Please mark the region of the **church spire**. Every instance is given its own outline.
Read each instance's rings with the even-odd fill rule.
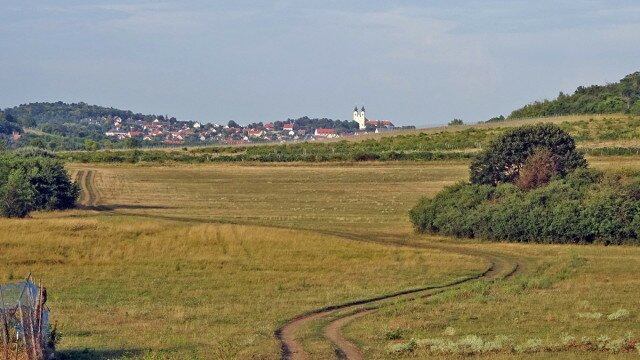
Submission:
[[[361,109],[362,113],[363,112],[365,111],[364,104]]]
[[[354,108],[354,112],[358,112],[357,104]]]

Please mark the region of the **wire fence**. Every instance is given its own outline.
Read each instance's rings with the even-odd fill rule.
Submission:
[[[51,328],[49,321],[49,310],[46,306],[47,296],[46,288],[41,285],[37,287],[30,274],[25,281],[3,285],[0,285],[0,360],[39,360],[52,359],[54,354],[55,336],[57,330]]]

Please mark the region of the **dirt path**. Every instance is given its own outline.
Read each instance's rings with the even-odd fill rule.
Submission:
[[[487,279],[502,278],[514,275],[521,267],[517,262],[493,253],[486,253],[482,252],[475,255],[487,258],[491,261],[491,266],[478,275],[460,279],[444,285],[430,286],[398,292],[391,294],[327,307],[296,316],[276,331],[275,336],[281,341],[281,360],[306,360],[310,359],[297,337],[298,330],[310,322],[332,314],[338,310],[357,309],[363,305],[369,306],[369,312],[359,316],[364,316],[382,305],[385,300],[403,298],[410,299],[429,296],[428,292],[435,290],[443,291],[464,283],[482,278]],[[356,317],[352,317],[346,320],[338,319],[339,325],[329,324],[337,354],[343,354],[345,359],[362,359],[362,356],[356,346],[345,339],[340,332],[341,328]],[[415,246],[417,248],[428,248],[428,246]]]
[[[403,298],[407,300],[428,296],[451,289],[466,282],[482,279],[486,280],[509,277],[523,271],[524,262],[520,259],[493,252],[474,249],[461,245],[449,243],[406,243],[403,238],[385,238],[330,231],[316,231],[315,232],[361,242],[373,243],[381,245],[440,251],[458,254],[469,255],[483,258],[490,262],[491,266],[478,275],[462,278],[443,285],[428,286],[406,290],[395,293],[380,296],[326,307],[295,316],[274,332],[275,336],[280,340],[281,348],[281,360],[310,360],[297,336],[298,330],[310,322],[330,315],[340,310],[354,309],[351,315],[339,318],[329,323],[324,330],[325,335],[334,345],[336,349],[336,354],[339,358],[357,360],[363,358],[357,346],[345,339],[340,330],[353,320],[367,315],[377,310],[386,300]],[[81,188],[79,203],[87,208],[116,214],[117,212],[107,206],[97,206],[101,199],[95,183],[96,171],[91,169],[84,169],[77,172],[76,179]],[[138,214],[128,213],[129,216],[136,216],[166,219],[177,221],[204,223],[220,223],[222,222],[208,219],[194,219],[146,214]],[[315,231],[311,229],[299,229],[307,231]]]
[[[357,346],[345,338],[342,333],[342,329],[349,323],[354,320],[374,312],[380,307],[361,309],[353,314],[339,318],[329,323],[324,329],[324,335],[333,343],[337,355],[339,359],[359,360],[365,359]],[[483,279],[489,279],[500,278],[505,279],[513,276],[519,272],[521,268],[520,263],[515,262],[510,271],[502,272],[493,266],[484,274]],[[429,297],[447,290],[443,289],[426,294],[421,295],[422,298]]]
[[[334,345],[336,349],[336,354],[338,358],[342,359],[363,360],[363,357],[360,351],[355,344],[351,343],[342,336],[342,328],[351,321],[369,314],[377,310],[375,309],[364,309],[366,310],[359,311],[353,314],[338,319],[330,323],[324,329],[324,334]]]
[[[78,200],[78,204],[82,205],[86,204],[87,198],[87,192],[84,187],[85,175],[85,171],[83,170],[78,170],[75,175],[75,179],[74,180],[80,187],[80,194]]]
[[[96,171],[89,169],[85,169],[81,170],[78,170],[76,177],[76,181],[79,185],[81,189],[80,198],[79,196],[78,203],[86,208],[96,207],[100,200],[100,196],[96,190],[95,181]]]

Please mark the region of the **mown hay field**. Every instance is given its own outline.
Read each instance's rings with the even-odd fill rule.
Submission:
[[[518,342],[540,337],[554,339],[564,330],[573,336],[623,336],[628,331],[640,335],[636,273],[640,265],[640,249],[632,247],[564,246],[501,244],[413,235],[406,213],[422,195],[431,196],[447,185],[466,178],[468,162],[458,162],[291,165],[108,166],[68,165],[71,173],[93,172],[84,185],[96,207],[65,212],[37,213],[25,220],[0,220],[1,281],[16,279],[31,271],[48,285],[53,318],[59,320],[63,338],[58,347],[63,358],[111,359],[125,358],[172,359],[199,358],[278,359],[280,348],[273,331],[292,316],[324,306],[420,286],[441,284],[484,271],[490,263],[476,252],[486,249],[520,259],[524,270],[514,278],[494,282],[478,281],[423,300],[390,302],[375,313],[355,320],[345,328],[346,335],[361,347],[368,358],[429,356],[423,346],[408,352],[391,352],[392,346],[415,339],[439,337],[450,326],[459,335],[475,334],[485,336],[512,334]],[[300,332],[313,359],[336,358],[316,322]],[[590,158],[591,165],[601,168],[620,168],[620,159]],[[599,356],[608,353],[575,349],[550,354],[570,358],[576,354]],[[622,308],[630,312],[615,322],[601,319]],[[577,312],[605,314],[599,321],[587,322]],[[451,251],[403,246],[432,244],[449,247]],[[640,161],[625,156],[625,168],[640,169]],[[519,358],[522,354],[502,352],[488,356]],[[399,338],[390,340],[388,333],[398,330]],[[438,356],[458,357],[452,353]]]

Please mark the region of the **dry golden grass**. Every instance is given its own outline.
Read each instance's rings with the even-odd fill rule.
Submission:
[[[279,348],[272,332],[280,322],[301,312],[335,303],[408,288],[422,284],[443,282],[450,278],[480,271],[486,264],[469,256],[419,251],[355,242],[310,232],[242,225],[196,224],[114,215],[103,215],[75,211],[59,214],[38,214],[29,220],[2,220],[2,227],[13,231],[3,231],[0,237],[5,273],[0,275],[4,282],[31,271],[45,279],[51,295],[49,302],[55,319],[59,320],[64,339],[60,346],[63,354],[74,353],[86,347],[93,349],[92,357],[121,350],[149,349],[181,359],[190,356],[206,358],[277,358]]]
[[[538,338],[546,345],[560,345],[572,335],[579,343],[585,336],[595,343],[598,338],[606,336],[613,340],[631,336],[634,342],[640,340],[640,314],[637,307],[639,281],[637,275],[640,270],[640,248],[633,247],[482,244],[487,248],[529,256],[535,259],[532,273],[493,283],[478,283],[461,287],[457,290],[428,299],[390,306],[350,324],[346,330],[350,338],[356,339],[365,351],[367,359],[424,358],[432,355],[427,346],[419,346],[412,352],[391,352],[393,345],[413,340],[434,339],[456,341],[473,334],[489,341],[500,335],[509,337],[517,346]],[[535,358],[605,358],[614,354],[619,358],[638,358],[637,350],[617,352],[611,349],[589,352],[577,346],[561,346],[562,351],[537,351],[512,353],[508,350],[485,354],[486,358],[496,359]],[[456,351],[435,353],[443,358],[460,358],[464,351]],[[607,316],[621,309],[629,310],[629,315],[610,321]],[[399,332],[401,339],[389,340],[386,335],[393,331]]]
[[[1,282],[32,272],[45,281],[51,293],[50,305],[65,337],[59,347],[66,358],[127,358],[126,354],[154,358],[278,358],[278,345],[272,331],[287,318],[314,308],[417,286],[440,283],[485,269],[487,260],[472,256],[351,241],[337,235],[388,243],[459,242],[464,253],[484,248],[522,258],[532,272],[490,287],[486,292],[480,284],[427,300],[396,304],[354,322],[346,330],[372,358],[388,358],[390,341],[383,338],[387,329],[402,328],[403,336],[430,337],[440,334],[444,325],[455,327],[459,334],[503,334],[512,328],[521,339],[548,334],[553,339],[560,330],[568,327],[577,335],[600,331],[613,337],[626,329],[639,329],[633,301],[638,297],[636,274],[640,253],[637,248],[495,244],[413,236],[406,214],[420,196],[434,194],[443,187],[467,177],[468,162],[457,162],[294,165],[90,166],[95,172],[94,195],[106,211],[80,210],[57,213],[39,213],[26,220],[0,220]],[[622,306],[633,312],[631,318],[612,324],[574,320],[572,307],[584,300],[596,311],[608,313]],[[315,358],[331,358],[330,347],[321,337],[321,323],[302,330]],[[607,158],[590,158],[590,162],[597,168],[640,168],[640,161],[625,157],[626,164]],[[552,279],[567,267],[574,252],[587,261],[560,280]],[[87,168],[82,165],[70,165],[71,172]],[[573,353],[554,353],[570,359]]]
[[[211,358],[278,358],[279,349],[273,331],[281,322],[299,313],[340,302],[446,281],[483,270],[489,263],[471,256],[401,248],[350,241],[327,233],[331,231],[365,233],[369,231],[410,233],[405,214],[418,194],[433,192],[449,181],[443,179],[465,169],[443,165],[441,170],[382,166],[356,167],[244,167],[240,166],[118,167],[95,167],[94,196],[111,211],[80,210],[57,213],[38,213],[26,220],[0,220],[0,247],[3,251],[1,281],[7,281],[32,271],[45,281],[51,292],[50,306],[64,336],[59,348],[67,358],[116,358],[149,350],[156,356]],[[250,224],[312,229],[322,232],[259,227]],[[375,176],[377,185],[366,185]],[[230,225],[223,222],[241,223],[246,225]]]

